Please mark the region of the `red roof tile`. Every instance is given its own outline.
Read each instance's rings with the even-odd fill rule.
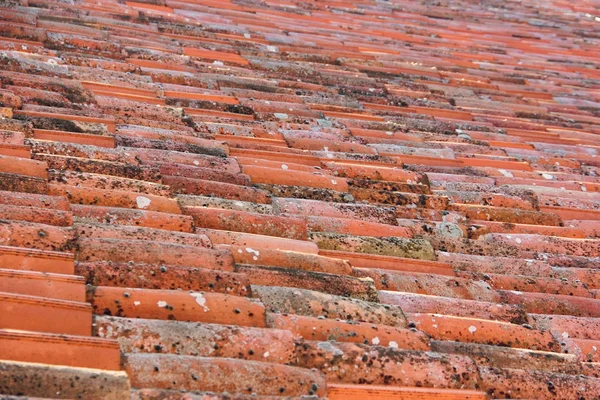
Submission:
[[[600,392],[599,326],[600,190],[599,133],[598,8],[594,1],[530,3],[376,1],[180,0],[100,1],[8,0],[0,12],[0,394],[33,398],[138,399],[375,399],[596,398]]]

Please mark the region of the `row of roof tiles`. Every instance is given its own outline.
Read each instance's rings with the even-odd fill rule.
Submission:
[[[0,288],[4,315],[0,343],[5,351],[0,392],[47,397],[170,399],[292,398],[300,396],[339,398],[595,398],[600,392],[597,346],[598,290],[596,279],[600,245],[598,237],[598,83],[594,4],[553,1],[547,5],[389,2],[259,2],[231,1],[73,2],[10,1],[0,20],[0,111],[0,207],[5,223],[0,226]]]

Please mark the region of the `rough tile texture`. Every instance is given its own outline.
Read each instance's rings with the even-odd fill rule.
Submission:
[[[591,0],[507,1],[175,0],[6,0],[0,4],[0,316],[0,396],[41,398],[172,399],[424,398],[466,399],[481,398],[588,399],[600,398],[600,109],[599,4]]]

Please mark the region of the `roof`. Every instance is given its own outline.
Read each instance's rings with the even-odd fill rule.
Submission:
[[[220,399],[526,399],[591,399],[600,397],[600,146],[600,63],[599,48],[600,5],[593,0],[504,1],[174,0],[6,0],[0,10],[0,381],[1,397],[163,400]]]

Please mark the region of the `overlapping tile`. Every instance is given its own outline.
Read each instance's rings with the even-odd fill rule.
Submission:
[[[328,1],[92,1],[10,0],[0,7],[0,320],[1,371],[0,393],[59,398],[213,399],[358,398],[596,398],[600,392],[597,321],[600,316],[600,286],[597,282],[600,253],[599,103],[598,8],[592,1],[527,3]]]

